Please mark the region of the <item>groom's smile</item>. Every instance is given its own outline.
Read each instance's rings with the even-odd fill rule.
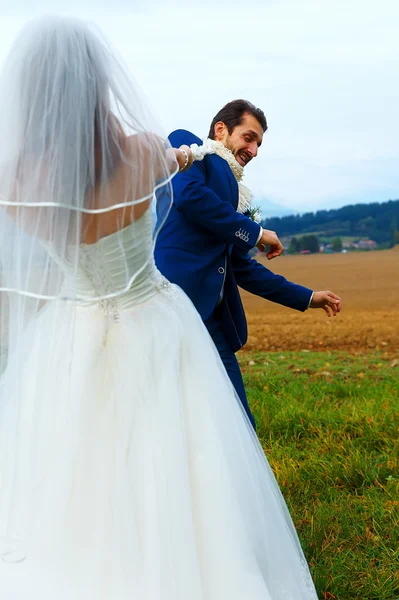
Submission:
[[[250,156],[247,152],[243,151],[237,153],[236,157],[237,163],[238,161],[241,166],[245,166],[251,159],[252,161],[252,156]]]

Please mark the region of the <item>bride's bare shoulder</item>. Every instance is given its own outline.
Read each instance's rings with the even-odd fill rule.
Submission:
[[[163,139],[154,133],[150,132],[140,132],[130,136],[125,139],[125,154],[127,158],[126,164],[132,167],[138,167],[143,175],[142,179],[146,181],[146,174],[150,180],[153,185],[156,180],[160,180],[168,177],[176,168],[176,160],[175,155],[172,149],[166,147],[167,145]]]

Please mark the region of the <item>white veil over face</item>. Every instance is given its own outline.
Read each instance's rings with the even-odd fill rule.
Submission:
[[[26,312],[24,303],[37,308],[45,301],[59,296],[79,301],[79,293],[74,289],[73,276],[79,262],[82,243],[91,243],[111,233],[119,234],[129,223],[141,216],[153,198],[155,189],[160,186],[165,187],[158,199],[156,232],[168,213],[172,198],[170,180],[177,167],[174,156],[163,141],[161,132],[147,105],[121,61],[94,27],[78,20],[53,17],[30,22],[15,41],[1,76],[0,88],[0,302],[2,325],[2,345],[9,345],[7,335],[11,304],[18,303],[18,312]],[[126,261],[123,283],[114,293],[124,293],[137,275]],[[65,288],[65,267],[68,263],[68,289]]]
[[[99,241],[112,234],[114,247],[118,247],[118,286],[100,290],[90,298],[91,305],[125,293],[146,265],[128,259],[124,245],[125,231],[136,220],[156,214],[155,236],[167,215],[172,201],[171,178],[178,168],[173,151],[164,140],[159,127],[148,109],[148,103],[115,53],[94,27],[78,20],[53,17],[30,22],[15,41],[4,67],[0,80],[0,370],[0,491],[0,554],[18,562],[15,544],[23,538],[21,515],[28,500],[24,490],[46,480],[46,472],[35,473],[36,456],[42,451],[39,431],[38,423],[42,417],[40,399],[60,387],[53,402],[67,406],[74,392],[68,391],[70,366],[76,356],[75,325],[77,308],[89,301],[81,294],[78,279],[84,251],[91,245],[90,256],[95,259]],[[155,211],[149,208],[157,188],[162,188]],[[61,422],[54,424],[53,431],[66,431]],[[29,398],[37,399],[34,410],[28,409]],[[4,544],[4,539],[11,539],[10,552]],[[43,310],[45,315],[45,334],[43,330]],[[147,262],[153,258],[148,251]]]

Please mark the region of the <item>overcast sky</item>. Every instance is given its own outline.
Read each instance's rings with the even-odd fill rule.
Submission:
[[[166,131],[183,127],[202,137],[206,136],[211,119],[223,104],[235,98],[245,97],[265,110],[269,125],[259,156],[247,168],[245,182],[267,206],[267,200],[298,211],[340,206],[356,202],[383,201],[399,197],[399,0],[259,0],[196,2],[164,2],[125,0],[0,0],[0,62],[4,59],[15,35],[27,19],[38,14],[65,14],[85,17],[96,22],[124,57],[136,79],[149,98]]]

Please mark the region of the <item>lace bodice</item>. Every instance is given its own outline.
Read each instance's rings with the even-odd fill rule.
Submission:
[[[168,287],[169,283],[161,274],[156,267],[153,256],[152,221],[151,212],[147,211],[141,218],[117,233],[105,237],[93,244],[82,244],[79,253],[79,264],[77,270],[68,265],[64,290],[68,292],[70,285],[74,286],[76,295],[81,303],[88,305],[99,302],[114,316],[119,311],[134,305],[144,302],[164,288]],[[134,275],[133,282],[126,291],[127,284]]]

